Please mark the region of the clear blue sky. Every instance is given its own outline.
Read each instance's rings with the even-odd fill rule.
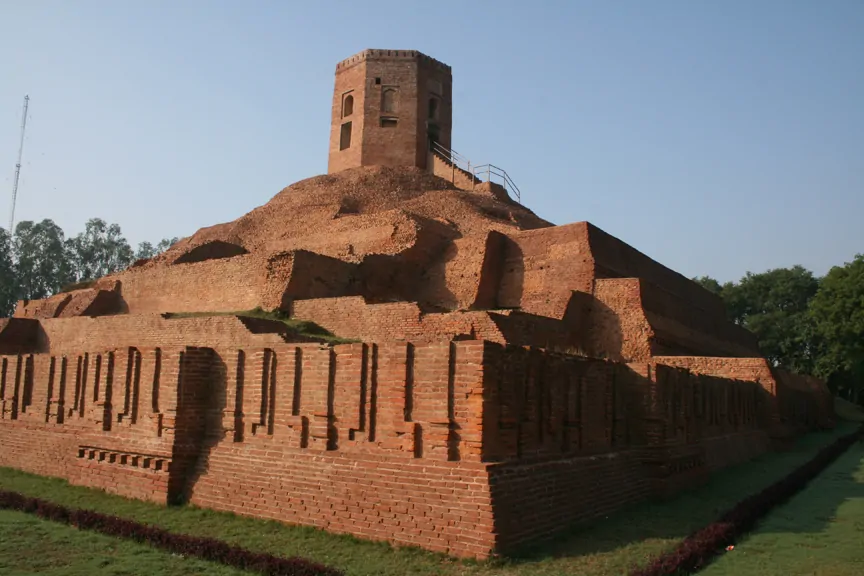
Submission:
[[[365,48],[418,49],[453,66],[454,83],[454,148],[477,162],[492,162],[505,168],[522,189],[525,205],[557,224],[588,220],[687,276],[708,274],[725,281],[770,268],[801,264],[821,274],[864,249],[864,0],[469,1],[163,1],[5,0],[0,3],[0,79],[0,225],[6,227],[23,95],[32,96],[17,219],[52,218],[72,235],[92,216],[120,224],[130,243],[191,234],[200,227],[231,220],[265,202],[288,183],[326,172],[331,96],[335,63]]]

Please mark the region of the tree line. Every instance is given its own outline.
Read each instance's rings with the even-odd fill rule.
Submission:
[[[18,299],[39,299],[55,294],[70,285],[96,279],[116,271],[124,269],[139,259],[152,257],[166,250],[179,239],[164,239],[154,246],[149,242],[141,242],[134,251],[123,236],[119,224],[108,224],[97,217],[88,221],[83,232],[73,237],[67,237],[59,226],[48,218],[40,222],[24,221],[18,223],[13,234],[0,227],[0,318],[11,315]]]
[[[755,333],[763,354],[775,365],[784,367],[801,374],[814,375],[824,379],[834,393],[859,404],[864,403],[864,254],[859,254],[850,262],[833,268],[821,279],[801,266],[774,269],[756,274],[748,272],[740,281],[722,284],[707,275],[693,280],[723,298],[729,319]]]

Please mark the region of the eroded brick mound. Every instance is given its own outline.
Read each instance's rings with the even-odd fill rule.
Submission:
[[[170,261],[202,244],[218,241],[239,245],[250,252],[265,251],[277,247],[281,250],[306,249],[337,257],[352,256],[356,259],[366,254],[395,253],[407,247],[404,231],[411,216],[440,221],[450,227],[460,236],[483,233],[491,229],[534,229],[552,225],[521,205],[497,199],[490,195],[459,190],[445,180],[413,167],[399,168],[368,166],[302,180],[284,189],[266,204],[231,222],[204,228],[178,243],[165,254],[143,265],[154,266]],[[346,250],[350,243],[354,250]]]
[[[228,258],[249,253],[244,248],[238,245],[218,240],[215,241],[207,242],[185,252],[173,262],[176,264],[198,262],[213,259]]]
[[[399,301],[416,302],[425,311],[448,311],[477,307],[494,309],[504,234],[553,226],[520,205],[479,188],[475,191],[456,189],[450,182],[413,167],[397,168],[375,166],[357,168],[301,181],[278,193],[271,201],[232,222],[205,228],[176,244],[165,253],[95,283],[94,289],[118,281],[123,311],[134,314],[210,311],[236,311],[256,308],[289,310],[295,300],[361,295],[375,303]],[[37,317],[53,317],[61,303],[51,302],[49,308]]]
[[[40,300],[21,300],[16,307],[15,317],[26,318],[40,319],[85,316],[101,316],[119,313],[122,307],[118,292],[112,289],[88,288],[64,292]]]
[[[202,229],[153,259],[138,262],[123,272],[98,280],[85,290],[21,304],[17,317],[43,318],[187,312],[234,312],[259,308],[280,310],[322,325],[341,337],[382,341],[406,339],[428,341],[484,335],[496,341],[582,352],[615,360],[638,361],[657,355],[760,357],[754,336],[728,321],[720,298],[587,222],[554,226],[505,196],[478,185],[465,190],[418,168],[366,166],[296,182],[266,203],[234,221]]]

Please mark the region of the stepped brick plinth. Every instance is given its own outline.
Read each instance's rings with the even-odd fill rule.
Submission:
[[[806,431],[834,426],[832,398],[824,382],[775,368],[761,355],[754,335],[727,319],[721,298],[586,221],[555,227],[526,208],[508,175],[502,184],[482,179],[451,150],[452,82],[450,67],[415,51],[367,50],[337,65],[331,128],[330,173],[297,182],[237,220],[201,229],[158,256],[44,299],[19,302],[13,318],[0,320],[0,465],[68,479],[72,483],[162,503],[183,502],[471,557],[502,554],[646,498],[669,495],[702,482],[714,471],[745,461]]]

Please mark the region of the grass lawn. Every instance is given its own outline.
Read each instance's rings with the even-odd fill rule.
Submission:
[[[864,574],[864,444],[857,443],[790,501],[767,516],[754,531],[702,572],[703,576],[751,575],[768,576],[856,576]]]
[[[672,547],[692,531],[705,525],[742,499],[786,475],[839,436],[853,431],[857,425],[842,423],[835,431],[815,433],[799,439],[793,450],[767,454],[741,466],[717,473],[707,485],[664,503],[646,503],[617,513],[583,528],[577,529],[538,549],[526,552],[522,557],[488,562],[459,561],[413,548],[392,548],[387,544],[362,541],[346,536],[331,535],[311,528],[292,526],[189,507],[167,508],[113,496],[91,489],[70,486],[63,481],[35,476],[9,469],[0,469],[0,489],[11,490],[73,507],[89,509],[135,519],[179,533],[213,537],[254,550],[284,556],[299,556],[342,569],[350,576],[370,575],[393,576],[421,575],[464,576],[546,576],[568,574],[607,576],[624,574],[635,563],[643,563]]]
[[[864,423],[864,410],[859,406],[840,398],[835,398],[835,411],[839,418],[854,422]]]
[[[162,552],[147,546],[86,531],[80,531],[72,527],[40,519],[32,515],[14,511],[0,510],[0,574],[7,576],[38,574],[54,576],[89,576],[95,574],[105,575],[148,576],[169,575],[173,576],[206,574],[217,576],[241,575],[245,573],[222,565]]]

